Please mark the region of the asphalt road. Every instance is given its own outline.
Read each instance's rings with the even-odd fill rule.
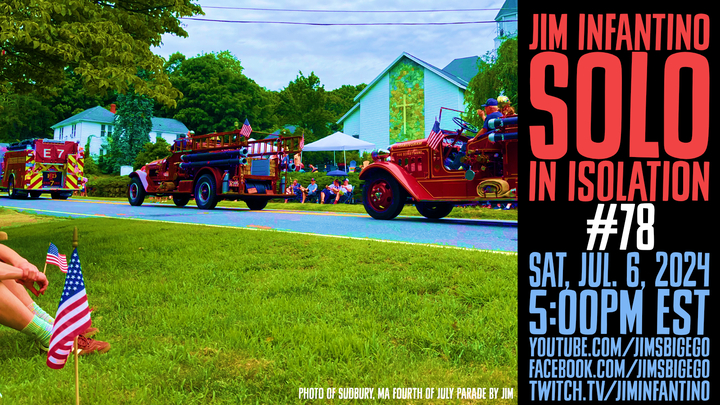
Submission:
[[[517,223],[512,221],[495,221],[447,218],[437,221],[431,221],[421,217],[401,216],[389,221],[375,220],[365,214],[275,210],[251,211],[247,209],[219,207],[213,210],[198,210],[192,201],[184,208],[166,205],[146,203],[138,207],[133,207],[126,202],[93,200],[52,200],[48,198],[18,200],[2,196],[0,200],[0,206],[50,215],[77,217],[108,217],[129,220],[142,220],[261,229],[339,237],[377,240],[507,252],[517,252]]]

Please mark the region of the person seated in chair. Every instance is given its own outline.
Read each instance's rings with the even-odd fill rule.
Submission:
[[[339,180],[335,179],[333,183],[329,185],[322,191],[323,197],[320,204],[329,204],[331,200],[333,204],[337,204],[341,194],[341,190]]]
[[[304,189],[305,191],[302,202],[303,203],[308,199],[312,200],[313,199],[318,199],[318,193],[316,181],[312,177],[310,185],[306,188]]]
[[[304,194],[302,186],[298,183],[297,179],[295,179],[291,185],[287,187],[286,192],[286,194],[294,194],[295,198],[285,199],[285,203],[287,203],[289,199],[290,200],[300,201],[304,201]]]
[[[340,186],[341,190],[341,194],[338,200],[339,203],[345,203],[349,201],[351,199],[353,190],[354,187],[348,182],[350,182],[348,178],[346,178],[342,186]]]

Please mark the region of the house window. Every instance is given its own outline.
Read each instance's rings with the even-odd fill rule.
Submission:
[[[73,124],[71,132],[71,138],[73,138],[73,140],[76,136],[76,124]]]
[[[351,136],[357,139],[359,139],[360,135],[358,134],[354,134]]]
[[[106,126],[105,124],[101,125],[101,137],[112,137],[113,127],[109,125]]]
[[[59,139],[62,140],[63,140],[63,133],[64,127],[61,127],[59,130]]]

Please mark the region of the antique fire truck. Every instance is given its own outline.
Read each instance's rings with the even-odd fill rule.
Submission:
[[[394,144],[386,151],[373,151],[373,162],[361,171],[360,179],[364,180],[363,201],[366,211],[375,219],[391,219],[396,217],[407,203],[414,204],[421,215],[431,219],[437,219],[447,216],[455,205],[477,202],[507,203],[517,201],[518,155],[518,136],[517,115],[489,120],[490,130],[477,137],[478,129],[456,116],[451,120],[460,128],[455,130],[440,129],[444,139],[435,149],[428,146],[428,139],[413,140]],[[440,114],[441,124],[443,110],[460,112],[442,107]]]
[[[251,210],[262,210],[270,199],[286,197],[282,180],[288,181],[281,174],[281,162],[285,156],[299,152],[300,137],[282,137],[259,140],[250,140],[238,130],[187,137],[176,140],[171,147],[172,154],[168,157],[148,163],[140,169],[130,174],[131,180],[128,189],[128,200],[131,205],[138,206],[142,204],[146,195],[165,196],[172,196],[172,201],[179,207],[184,207],[193,197],[199,209],[213,209],[221,199],[240,200],[245,202]]]
[[[37,198],[43,193],[49,193],[53,199],[67,199],[76,191],[80,189],[83,176],[83,152],[76,142],[68,141],[59,141],[47,139],[31,139],[9,145],[3,156],[0,156],[0,189],[6,190],[9,198]]]

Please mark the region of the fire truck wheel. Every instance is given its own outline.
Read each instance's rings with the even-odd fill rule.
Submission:
[[[20,199],[18,198],[23,198],[27,197],[27,194],[20,191],[16,190],[14,185],[15,181],[14,177],[10,177],[8,181],[8,185],[7,192],[9,198]]]
[[[387,173],[382,172],[376,173],[366,180],[363,190],[363,203],[367,213],[375,219],[384,220],[392,219],[399,215],[404,206],[405,198],[405,191],[391,175]]]
[[[134,177],[128,187],[128,199],[129,203],[133,206],[140,206],[144,201],[146,194],[144,187],[141,181],[138,177]]]
[[[439,219],[444,217],[448,215],[452,210],[454,206],[450,203],[435,202],[429,203],[423,203],[419,202],[415,204],[419,213],[427,218],[432,219]]]
[[[248,199],[250,200],[245,200],[245,202],[250,210],[261,210],[265,208],[268,202],[266,199]]]
[[[177,207],[184,207],[188,203],[192,196],[188,195],[173,195],[172,199],[174,203]]]
[[[218,199],[216,192],[216,186],[214,177],[210,174],[205,174],[200,177],[195,186],[195,199],[197,207],[201,209],[213,209],[217,205]]]

